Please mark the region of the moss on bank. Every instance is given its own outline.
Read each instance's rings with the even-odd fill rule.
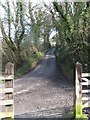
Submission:
[[[68,119],[71,120],[88,120],[87,114],[86,116],[85,114],[79,115],[75,118],[74,113],[73,112],[69,112],[68,115]]]

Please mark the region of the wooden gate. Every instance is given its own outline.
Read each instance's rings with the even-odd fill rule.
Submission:
[[[88,78],[90,77],[90,73],[83,73],[82,70],[82,64],[81,64],[77,62],[75,68],[75,112],[74,110],[76,119],[78,116],[82,116],[83,112],[82,113],[83,108],[85,108],[90,107],[90,98],[88,94],[89,92],[90,94],[90,89],[88,89],[88,87],[90,84],[90,80]]]
[[[7,64],[5,68],[5,75],[0,76],[0,81],[2,81],[2,83],[0,83],[1,84],[6,87],[0,87],[0,94],[2,95],[3,93],[2,100],[0,97],[0,107],[2,107],[2,109],[0,113],[0,117],[1,119],[4,118],[14,118],[14,104],[13,93],[13,89],[14,83],[13,85],[14,81],[13,83],[14,77],[14,65],[10,62],[8,63]]]
[[[83,92],[82,97],[82,101],[86,101],[82,106],[82,108],[90,107],[90,97],[88,95],[85,97],[84,98],[84,94],[86,94],[90,93],[90,89],[83,90],[82,88],[82,94]],[[90,77],[90,73],[82,73],[82,77],[83,83],[82,81],[82,86],[87,86],[87,89],[90,84],[90,80],[88,78]]]

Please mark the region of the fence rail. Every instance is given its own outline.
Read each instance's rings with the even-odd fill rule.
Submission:
[[[90,77],[90,73],[82,73],[82,77]]]
[[[5,68],[5,75],[0,76],[0,80],[5,82],[1,84],[4,84],[5,86],[5,88],[0,88],[0,94],[4,94],[3,99],[0,99],[0,106],[3,106],[1,107],[5,106],[4,111],[5,112],[0,112],[0,116],[1,120],[3,118],[14,118],[14,102],[13,93],[14,81],[13,83],[14,77],[14,63],[13,65],[10,61],[9,64],[8,62]]]
[[[9,80],[13,79],[13,75],[2,75],[4,76],[0,76],[0,80],[3,80],[1,81],[5,80]]]

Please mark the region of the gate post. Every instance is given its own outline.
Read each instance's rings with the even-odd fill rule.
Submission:
[[[12,79],[5,79],[5,88],[11,89],[13,90],[6,93],[5,94],[5,100],[12,100],[13,102],[13,103],[9,104],[10,105],[5,105],[5,111],[7,115],[7,113],[12,117],[10,118],[14,118],[14,103],[13,92],[14,83],[13,79],[14,80],[14,64],[10,62],[8,62],[5,67],[5,75],[8,76],[13,76],[11,77]]]
[[[75,118],[79,118],[77,117],[82,116],[82,64],[81,64],[78,62],[77,61],[75,68],[75,101],[74,106],[75,104],[74,108],[75,106],[74,112]]]

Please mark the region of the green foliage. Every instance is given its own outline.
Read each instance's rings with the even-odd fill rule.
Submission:
[[[59,63],[61,67],[67,75],[73,79],[73,74],[74,66],[77,61],[83,64],[83,67],[86,63],[87,64],[89,65],[88,54],[88,50],[89,46],[88,41],[88,30],[87,30],[89,23],[89,18],[88,14],[90,14],[90,3],[88,3],[89,4],[87,8],[87,4],[87,3],[77,2],[73,3],[59,3],[53,2],[54,10],[58,12],[59,16],[59,17],[57,16],[58,19],[54,18],[53,23],[58,31],[59,41],[55,41],[57,42],[56,53],[57,58]],[[88,68],[86,68],[85,67],[84,72],[88,72]],[[52,14],[55,14],[56,16],[56,12]]]
[[[34,52],[45,50],[49,48],[50,48],[50,43],[49,39],[51,32],[51,31],[55,29],[56,33],[54,40],[56,40],[56,47],[58,47],[56,51],[57,58],[60,65],[64,69],[65,73],[71,77],[73,76],[73,66],[77,61],[82,63],[83,64],[90,64],[88,58],[88,51],[89,47],[87,38],[88,36],[89,17],[90,15],[90,3],[88,2],[76,2],[72,3],[64,2],[53,2],[53,6],[49,9],[50,10],[46,9],[41,10],[41,8],[32,5],[30,1],[27,5],[21,0],[21,2],[16,2],[14,3],[10,2],[7,1],[5,5],[1,4],[1,1],[0,3],[2,7],[5,11],[7,19],[3,19],[3,21],[0,17],[0,26],[3,37],[3,54],[4,58],[3,59],[5,65],[7,61],[9,61],[14,62],[16,67],[18,68],[25,60],[26,62],[24,63],[28,63],[27,67],[28,65],[32,66],[32,61],[34,65],[35,63],[34,57],[39,59],[39,52],[35,55],[31,53]],[[29,59],[31,55],[31,62],[29,62]],[[42,45],[42,40],[44,41]],[[13,10],[10,8],[13,7]],[[87,70],[87,68],[84,69]],[[12,7],[11,4],[11,3],[12,3]]]
[[[68,114],[68,118],[72,119],[73,117],[74,119],[74,113],[73,112],[69,112]]]
[[[82,109],[82,105],[76,105],[78,106],[74,106],[74,112],[75,120],[88,120],[88,118],[86,114],[83,114]]]
[[[88,120],[88,119],[87,115],[83,114],[82,115],[78,115],[76,119],[75,117],[75,120]]]
[[[15,71],[15,78],[17,78],[23,75],[35,67],[40,60],[42,59],[43,55],[43,53],[42,52],[39,52],[31,54],[31,56],[24,62],[22,66]]]
[[[75,112],[69,112],[68,115],[68,119],[71,120],[88,120],[88,119],[87,115],[83,114],[81,115],[77,115],[76,119],[74,113]]]
[[[22,1],[23,0],[17,2],[17,1],[12,2],[12,1],[5,0],[6,2],[4,3],[0,2],[1,7],[5,10],[5,19],[2,19],[2,15],[0,18],[0,26],[3,37],[3,64],[5,64],[9,61],[13,62],[14,63],[16,68],[20,67],[22,63],[28,59],[29,56],[30,58],[31,53],[35,51],[35,52],[44,50],[45,49],[49,48],[49,38],[51,27],[51,16],[48,12],[47,10],[40,10],[42,9],[36,6],[33,6],[31,2],[29,0],[27,5],[27,3]],[[40,40],[44,39],[44,43],[47,43],[43,45],[42,41]]]
[[[82,116],[82,105],[75,105],[75,109],[74,107],[75,111],[75,115],[77,119],[78,116]]]
[[[63,47],[61,49],[60,47],[57,51],[56,49],[56,55],[59,66],[67,77],[69,78],[67,79],[73,79],[73,69],[74,71],[73,67],[74,65],[72,57],[69,53],[68,55],[68,50]]]

